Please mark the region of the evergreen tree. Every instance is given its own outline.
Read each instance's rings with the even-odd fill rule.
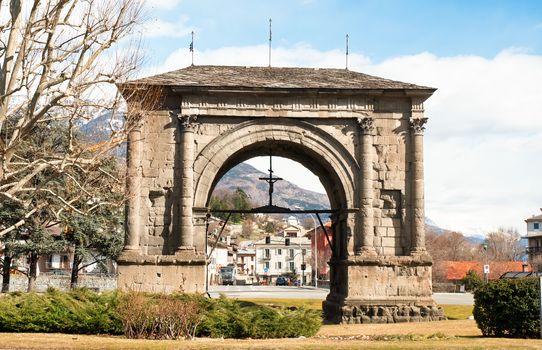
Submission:
[[[17,236],[21,234],[23,229],[20,225],[19,227],[9,232],[5,235],[0,237],[0,242],[3,246],[3,255],[1,263],[2,275],[2,292],[4,293],[9,292],[10,279],[12,262],[17,256],[14,251],[9,248],[16,239]],[[24,216],[24,211],[20,206],[13,202],[10,201],[0,202],[0,231],[14,225]]]
[[[209,203],[210,211],[223,210],[249,210],[252,208],[252,204],[248,196],[241,188],[237,188],[232,194],[232,192],[220,193],[220,194],[211,196]],[[238,223],[242,221],[247,218],[251,218],[253,216],[250,214],[231,213],[230,220],[233,223]],[[225,213],[216,213],[215,216],[226,220],[227,214]]]
[[[26,273],[28,278],[28,284],[27,291],[31,292],[35,290],[37,273],[37,266],[38,260],[41,255],[45,255],[62,252],[66,246],[66,242],[60,237],[53,237],[42,222],[36,222],[36,217],[27,225],[26,225],[15,240],[6,243],[7,249],[17,255],[27,256],[28,268]]]
[[[122,213],[118,208],[112,208],[104,207],[93,212],[92,215],[82,215],[75,213],[64,216],[62,221],[65,226],[65,239],[73,246],[73,260],[72,264],[70,285],[72,289],[77,288],[79,280],[79,272],[84,268],[91,265],[96,264],[103,269],[107,269],[106,263],[117,258],[123,248]]]

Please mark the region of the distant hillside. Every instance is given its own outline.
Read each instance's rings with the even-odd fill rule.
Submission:
[[[124,126],[124,120],[122,115],[118,114],[112,118],[112,113],[103,113],[95,118],[79,126],[79,130],[84,136],[85,141],[91,144],[101,142],[109,139],[111,135],[112,130],[121,130]],[[126,158],[126,144],[124,143],[113,149],[113,154],[120,158]]]
[[[237,188],[241,188],[249,197],[255,206],[262,206],[268,204],[268,195],[269,185],[264,181],[258,179],[268,175],[245,163],[241,163],[233,168],[221,178],[214,191],[233,191]],[[292,209],[297,206],[306,209],[329,209],[330,205],[327,195],[303,189],[296,185],[284,180],[275,183],[273,197],[273,204]]]

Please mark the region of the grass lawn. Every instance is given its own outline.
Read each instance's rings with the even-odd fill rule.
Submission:
[[[36,333],[0,333],[0,348],[5,349],[112,349],[178,349],[197,350],[238,349],[277,349],[281,350],[300,349],[331,349],[335,350],[360,349],[542,349],[542,340],[507,339],[501,338],[482,338],[473,320],[462,320],[460,321],[443,321],[424,323],[396,324],[324,326],[315,337],[304,339],[239,340],[203,339],[173,341],[129,340],[121,337],[105,336],[92,336]]]
[[[309,309],[321,310],[322,306],[322,301],[318,299],[280,299],[264,298],[244,299],[240,299],[240,300],[256,304],[271,306],[298,307]],[[472,315],[473,305],[440,305],[443,309],[446,316],[449,320],[465,320]]]
[[[327,349],[339,350],[372,349],[542,349],[542,340],[509,339],[503,338],[483,338],[474,320],[465,319],[472,314],[472,306],[458,305],[442,305],[449,321],[391,324],[325,325],[320,330],[316,336],[311,338],[256,340],[240,340],[200,338],[193,340],[165,341],[143,340],[130,340],[122,337],[32,333],[0,333],[0,348],[7,349],[154,349],[216,350],[221,349]],[[292,306],[316,309],[321,309],[321,300],[280,299],[243,299],[244,302],[280,306]]]

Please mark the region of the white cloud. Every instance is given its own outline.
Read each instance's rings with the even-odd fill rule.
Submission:
[[[542,80],[542,56],[532,55],[516,50],[505,50],[491,59],[475,56],[438,57],[429,53],[392,58],[375,64],[361,54],[349,55],[349,67],[354,70],[387,78],[436,87],[438,91],[426,102],[426,115],[430,117],[425,139],[426,199],[426,213],[439,225],[469,233],[478,233],[502,226],[513,226],[525,233],[524,219],[537,212],[542,205],[542,186],[539,178],[542,173],[542,90],[539,85]],[[297,66],[344,67],[344,53],[339,50],[321,51],[303,44],[290,47],[277,47],[272,50],[272,66]],[[246,47],[229,47],[195,52],[195,64],[249,65],[268,66],[267,45]],[[161,67],[156,67],[146,73],[154,73],[181,68],[190,64],[189,49],[180,49],[171,54]]]
[[[182,0],[148,0],[146,1],[145,2],[145,6],[150,9],[153,10],[170,10],[176,7],[181,1]]]
[[[344,68],[345,60],[343,51],[337,50],[332,50],[323,52],[313,48],[306,44],[301,43],[290,47],[278,47],[272,49],[272,66],[276,67],[287,66],[324,67]],[[221,65],[258,66],[267,66],[269,61],[268,50],[268,45],[259,45],[255,46],[235,47],[226,47],[215,49],[209,49],[201,51],[196,48],[194,62],[198,65],[212,64]],[[191,55],[187,47],[178,49],[171,54],[160,67],[152,67],[148,70],[154,73],[163,72],[178,69],[190,65],[191,61]],[[368,58],[358,54],[349,54],[349,64],[361,66],[370,62]]]
[[[194,28],[188,25],[188,17],[182,15],[178,20],[170,22],[162,20],[157,18],[151,19],[145,22],[141,30],[142,35],[147,38],[166,37],[171,37],[175,38],[188,36]],[[188,41],[187,44],[187,48],[189,44]]]

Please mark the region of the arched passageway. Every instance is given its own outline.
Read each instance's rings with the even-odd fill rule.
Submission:
[[[336,253],[330,262],[333,272],[330,291],[323,309],[329,322],[393,322],[441,319],[442,311],[436,308],[431,296],[431,259],[425,250],[424,231],[423,158],[423,134],[426,120],[422,104],[435,89],[380,78],[345,70],[329,69],[198,66],[191,67],[127,83],[121,86],[131,110],[137,110],[141,118],[130,119],[128,143],[127,218],[125,248],[119,260],[119,287],[142,290],[203,292],[204,287],[206,221],[209,197],[218,180],[231,167],[253,156],[274,154],[298,161],[318,176],[326,190],[332,209],[336,211]],[[163,90],[163,100],[151,109],[141,110],[141,97],[150,85]]]

